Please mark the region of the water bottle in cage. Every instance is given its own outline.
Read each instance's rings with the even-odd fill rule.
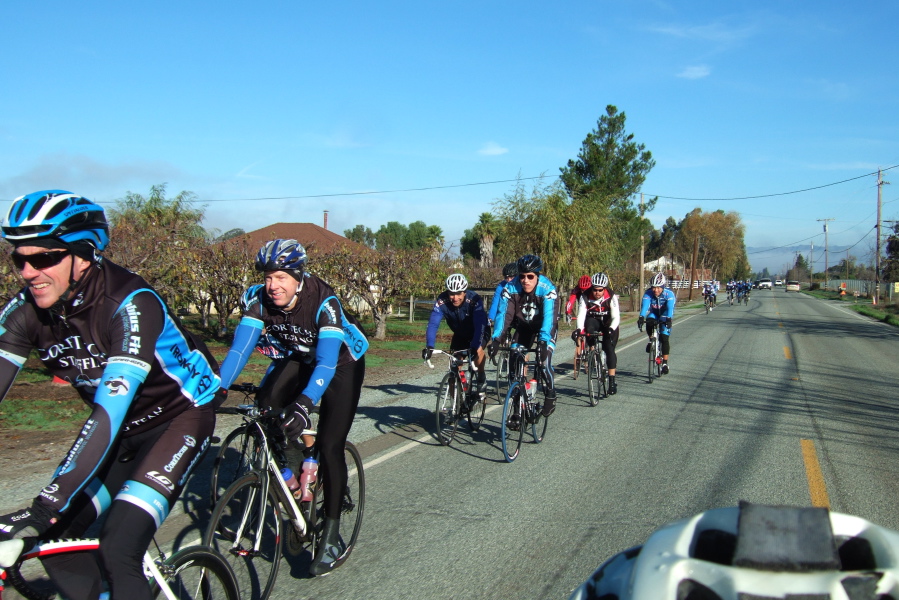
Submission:
[[[532,378],[532,379],[526,382],[525,386],[527,393],[528,399],[532,400],[535,398],[537,386],[537,380]]]

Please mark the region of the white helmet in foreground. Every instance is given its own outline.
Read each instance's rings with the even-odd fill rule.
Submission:
[[[899,533],[875,525],[858,517],[830,512],[826,508],[765,506],[741,502],[739,507],[714,509],[664,526],[653,533],[644,544],[613,556],[573,593],[569,600],[721,600],[811,598],[836,600],[899,599]]]

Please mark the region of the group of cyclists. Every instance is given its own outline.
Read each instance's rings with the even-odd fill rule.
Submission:
[[[0,312],[0,397],[5,396],[34,348],[46,370],[72,385],[92,411],[49,481],[28,507],[0,516],[0,541],[78,538],[105,512],[97,557],[90,553],[71,553],[41,558],[46,570],[65,598],[91,600],[107,590],[111,598],[150,599],[150,592],[142,567],[142,557],[213,437],[216,407],[227,399],[227,391],[256,347],[273,359],[256,401],[280,412],[281,428],[302,454],[316,452],[324,478],[325,518],[321,541],[309,569],[311,575],[324,575],[337,566],[346,548],[339,535],[340,501],[348,477],[343,449],[360,399],[368,343],[359,322],[345,311],[331,286],[306,271],[306,251],[296,240],[271,240],[256,254],[255,267],[265,283],[251,286],[242,297],[242,318],[221,369],[202,341],[185,329],[163,299],[144,279],[102,256],[109,243],[109,226],[103,208],[86,198],[64,190],[46,190],[15,198],[2,224],[2,237],[14,247],[10,257],[25,285]],[[299,436],[310,424],[309,412],[320,405],[316,448],[300,450]]]
[[[735,298],[738,304],[748,298],[752,288],[752,282],[749,280],[735,280],[731,279],[726,285],[725,289],[728,295],[728,299],[731,303]]]
[[[438,327],[444,318],[453,334],[450,346],[451,351],[467,349],[475,362],[478,375],[478,392],[483,394],[486,388],[484,350],[492,359],[503,344],[515,344],[534,349],[546,376],[545,400],[542,410],[544,416],[550,416],[555,410],[556,396],[552,359],[557,342],[559,312],[557,287],[543,274],[544,264],[539,256],[529,254],[503,267],[503,279],[498,283],[488,311],[484,311],[484,302],[480,295],[470,289],[464,274],[454,273],[445,280],[446,290],[437,297],[430,316],[422,358],[428,361],[434,350]],[[607,360],[609,376],[609,396],[617,393],[617,361],[616,348],[620,334],[621,315],[618,296],[611,287],[608,274],[601,272],[591,275],[583,275],[570,293],[565,310],[568,317],[576,313],[576,326],[571,334],[577,356],[584,350],[584,343],[591,346],[599,341]],[[638,324],[651,337],[657,326],[663,353],[662,374],[669,373],[670,336],[676,296],[667,287],[667,279],[663,273],[657,273],[642,298]]]

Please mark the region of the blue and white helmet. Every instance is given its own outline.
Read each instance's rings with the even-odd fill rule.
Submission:
[[[650,285],[652,287],[662,287],[664,288],[667,284],[667,279],[663,273],[657,273],[652,279]]]
[[[88,199],[64,190],[44,190],[21,196],[14,200],[2,224],[2,237],[16,246],[34,244],[39,245],[41,241],[54,240],[66,245],[85,241],[98,251],[104,250],[109,243],[109,228],[104,211],[100,206]]]
[[[307,257],[304,247],[294,239],[276,239],[265,244],[257,253],[255,265],[256,270],[264,272],[271,271],[285,271],[297,276],[303,273]]]

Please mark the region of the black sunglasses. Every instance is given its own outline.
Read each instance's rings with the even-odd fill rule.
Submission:
[[[54,266],[60,263],[66,256],[71,255],[69,250],[47,252],[25,255],[14,252],[11,254],[14,265],[19,270],[24,269],[25,265],[30,264],[35,270],[43,270]]]
[[[524,273],[519,275],[519,279],[522,280],[532,280],[537,278],[537,275],[532,273]]]

